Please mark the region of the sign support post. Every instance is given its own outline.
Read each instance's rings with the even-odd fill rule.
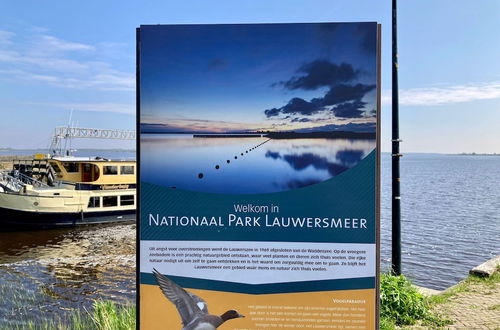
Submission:
[[[397,41],[397,0],[393,0],[392,3],[392,272],[396,275],[401,275],[401,208],[400,203],[401,199],[400,192],[400,158],[401,156],[400,151],[399,124],[399,111],[398,88],[398,64]]]

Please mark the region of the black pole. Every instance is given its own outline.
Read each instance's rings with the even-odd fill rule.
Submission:
[[[136,179],[138,184],[141,180],[140,175],[140,166],[141,162],[140,155],[140,142],[141,132],[140,128],[141,110],[140,106],[141,102],[140,93],[140,74],[141,60],[140,56],[141,32],[140,27],[136,29],[136,158],[136,162],[139,166],[136,165]],[[143,266],[140,262],[141,251],[140,249],[141,235],[140,237],[141,229],[140,212],[141,188],[140,183],[136,190],[136,257],[136,306],[140,306],[140,299],[141,295],[140,286],[140,273]],[[140,329],[141,320],[140,317],[140,308],[139,311],[136,315],[136,329]]]
[[[396,275],[401,275],[401,218],[400,195],[400,158],[402,155],[400,154],[399,123],[399,111],[398,88],[398,65],[397,42],[397,0],[392,0],[392,88],[392,272]]]

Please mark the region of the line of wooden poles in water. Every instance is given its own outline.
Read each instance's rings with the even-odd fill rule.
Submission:
[[[271,140],[269,139],[252,147],[245,151],[240,153],[240,157],[256,149]],[[198,172],[198,178],[201,179],[205,176],[204,175],[201,171],[199,174]],[[219,170],[221,166],[218,164],[216,164],[215,167],[216,170]],[[228,159],[226,161],[227,164],[230,164],[232,160]],[[233,160],[237,160],[238,159],[238,155],[235,155]]]

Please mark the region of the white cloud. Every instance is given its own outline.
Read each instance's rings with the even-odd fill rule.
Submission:
[[[76,89],[93,89],[103,91],[135,91],[135,76],[131,74],[127,74],[112,70],[108,70],[108,73],[104,74],[96,74],[90,77],[78,78],[80,77],[66,77],[55,75],[30,73],[32,72],[20,70],[0,70],[0,73],[7,75],[12,79],[23,81],[30,83],[34,83],[38,82],[47,83],[54,87]]]
[[[0,45],[3,44],[10,44],[12,43],[11,39],[15,36],[15,33],[9,31],[1,30],[0,31]]]
[[[80,43],[70,42],[51,36],[47,35],[41,35],[40,38],[40,44],[44,47],[48,47],[53,50],[72,51],[93,51],[96,49],[93,46]]]
[[[135,114],[136,110],[135,108],[135,104],[117,103],[65,103],[56,105],[60,108],[71,109],[81,111],[88,111],[107,112],[118,113],[131,114]]]
[[[0,30],[0,71],[4,73],[3,80],[14,80],[34,83],[38,82],[59,88],[82,89],[89,89],[99,91],[135,91],[135,72],[124,72],[113,68],[112,64],[102,61],[101,51],[106,54],[112,51],[113,43],[102,43],[95,46],[60,39],[54,36],[48,35],[46,31],[37,29],[37,31],[29,31],[33,34],[23,38],[15,38],[13,33]],[[7,40],[10,44],[2,43],[1,40]]]
[[[5,50],[1,50],[0,48],[0,62],[16,62],[19,60],[18,53],[17,53],[13,51]]]
[[[500,82],[491,82],[487,83],[474,83],[462,85],[438,87],[403,89],[399,90],[399,101],[401,105],[418,106],[422,105],[433,106],[448,104],[469,102],[474,101],[500,98]],[[391,104],[391,91],[384,91],[382,98],[383,104]]]
[[[130,114],[135,115],[136,109],[135,104],[131,103],[117,103],[113,102],[91,103],[73,103],[41,102],[23,102],[24,104],[40,106],[67,110],[71,110],[93,112],[104,112],[117,113]]]

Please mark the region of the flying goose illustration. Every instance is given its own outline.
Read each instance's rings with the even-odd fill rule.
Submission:
[[[234,310],[229,310],[220,316],[208,314],[208,308],[207,304],[204,300],[188,291],[187,291],[160,273],[155,269],[153,269],[153,273],[163,293],[169,301],[171,301],[176,307],[181,317],[183,326],[182,330],[214,330],[224,323],[225,321],[236,318],[245,317]]]

